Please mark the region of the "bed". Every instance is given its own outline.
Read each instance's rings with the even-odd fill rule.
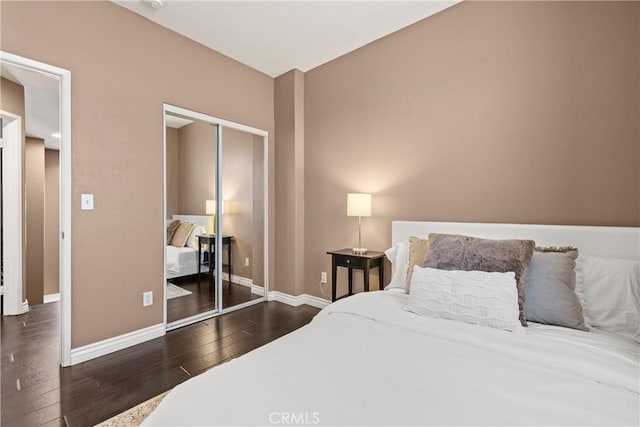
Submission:
[[[179,247],[167,245],[166,250],[166,267],[169,278],[179,277],[189,275],[196,274],[198,265],[197,262],[198,255],[197,246],[197,240],[191,239],[193,243],[189,246]],[[208,229],[210,222],[210,216],[188,215],[173,215],[171,220],[178,220],[195,224],[204,228]]]
[[[595,328],[589,332],[531,322],[518,333],[451,320],[416,315],[404,309],[412,296],[399,289],[357,294],[324,308],[309,325],[179,385],[168,394],[144,424],[153,426],[184,425],[266,425],[275,424],[322,425],[640,425],[639,377],[640,345],[630,338]],[[640,230],[636,228],[394,222],[392,228],[393,243],[397,244],[411,235],[424,236],[433,232],[450,233],[489,238],[532,238],[540,245],[574,245],[581,249],[581,254],[638,261],[640,248]]]

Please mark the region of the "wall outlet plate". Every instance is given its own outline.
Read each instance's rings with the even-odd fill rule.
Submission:
[[[143,292],[143,307],[149,306],[153,304],[153,291]]]
[[[244,266],[247,267],[251,266],[250,265],[250,261],[248,257],[246,257],[244,262]]]
[[[93,210],[94,208],[94,195],[92,194],[81,194],[81,210]]]
[[[321,272],[321,283],[327,283],[327,273],[325,272]]]

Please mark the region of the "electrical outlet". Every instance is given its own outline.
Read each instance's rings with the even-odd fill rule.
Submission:
[[[244,265],[245,267],[249,267],[250,265],[250,261],[248,257],[246,257],[244,261]]]
[[[143,292],[143,307],[149,306],[153,304],[153,291]]]
[[[321,283],[327,283],[327,273],[325,272],[321,272]]]

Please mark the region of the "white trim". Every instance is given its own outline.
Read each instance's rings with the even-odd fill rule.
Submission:
[[[251,293],[257,295],[264,296],[264,287],[259,285],[255,285],[251,279],[245,277],[239,276],[232,274],[231,277],[231,283],[232,283],[251,288]],[[229,273],[223,273],[223,280],[229,281]]]
[[[23,271],[24,248],[23,235],[23,198],[22,194],[23,174],[22,118],[9,112],[0,111],[0,115],[3,119],[3,143],[2,158],[3,163],[2,176],[4,214],[3,218],[4,276],[4,294],[3,309],[5,315],[18,315],[28,311],[28,305],[25,311],[23,289],[24,278]]]
[[[59,80],[60,84],[60,204],[60,289],[61,335],[60,339],[61,365],[68,367],[71,363],[71,301],[72,280],[71,271],[72,249],[71,245],[72,237],[72,168],[71,103],[71,74],[68,70],[12,54],[0,50],[0,61],[6,62],[19,67],[42,73]]]
[[[264,287],[258,285],[252,284],[251,287],[251,293],[256,295],[263,296],[264,296],[265,292],[265,291]]]
[[[54,294],[50,294],[44,295],[44,303],[48,303],[60,301],[60,293],[56,293]]]
[[[497,239],[530,239],[535,241],[537,246],[573,246],[579,249],[581,254],[603,257],[620,258],[639,260],[640,256],[640,228],[636,227],[579,226],[565,225],[511,224],[487,223],[424,222],[411,221],[392,221],[392,243],[396,244],[412,235],[425,237],[430,233],[462,234],[475,237]]]
[[[263,158],[263,167],[264,171],[263,178],[263,193],[264,206],[263,229],[264,238],[263,251],[263,295],[267,296],[270,288],[270,280],[269,257],[270,249],[269,245],[270,239],[270,223],[269,208],[270,210],[269,173],[270,168],[269,165],[269,139],[268,132],[264,132],[263,139],[264,145]]]
[[[215,217],[218,221],[214,221],[215,247],[215,258],[214,265],[219,267],[220,271],[223,271],[223,243],[222,226],[223,222],[222,205],[223,201],[222,196],[222,183],[224,179],[222,157],[223,159],[223,128],[221,124],[216,124],[216,144],[215,188],[216,208]],[[224,308],[223,302],[222,279],[222,275],[215,274],[215,286],[217,297],[215,302],[217,307],[217,312],[222,312]]]
[[[253,283],[252,279],[232,274],[231,277],[231,282],[237,284],[247,287],[252,287]],[[225,281],[229,281],[229,273],[225,272],[224,274],[223,272],[223,280]]]
[[[312,306],[321,309],[332,303],[328,300],[307,294],[302,294],[297,296],[293,296],[288,294],[277,291],[271,291],[268,295],[268,301],[275,301],[287,304],[288,305],[297,307],[304,304]]]
[[[241,124],[216,117],[206,114],[197,112],[173,105],[169,104],[164,104],[164,113],[168,112],[173,115],[177,115],[189,119],[197,119],[197,120],[216,125],[221,125],[225,127],[264,137],[268,136],[268,132],[264,130]]]
[[[162,121],[163,119],[163,151],[162,155],[163,161],[163,168],[162,172],[163,176],[163,210],[162,214],[163,216],[162,220],[163,252],[163,282],[162,286],[163,306],[163,323],[165,326],[165,330],[169,330],[167,319],[167,284],[168,277],[167,264],[167,236],[166,238],[167,230],[166,222],[167,218],[167,154],[166,117],[165,108],[163,104]]]
[[[107,339],[80,347],[71,350],[71,366],[124,349],[165,335],[166,329],[164,324],[160,323],[155,325]]]

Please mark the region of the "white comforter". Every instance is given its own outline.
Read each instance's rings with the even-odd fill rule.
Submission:
[[[180,385],[170,392],[144,424],[153,426],[222,425],[258,425],[283,424],[362,425],[639,425],[639,345],[604,333],[589,333],[534,324],[521,334],[446,320],[421,317],[403,310],[406,300],[405,294],[390,292],[370,292],[341,300],[323,309],[310,324],[269,344],[211,370]]]
[[[167,270],[176,273],[180,273],[184,268],[189,267],[197,266],[197,255],[198,251],[188,247],[179,248],[168,244],[166,252],[166,256]]]

